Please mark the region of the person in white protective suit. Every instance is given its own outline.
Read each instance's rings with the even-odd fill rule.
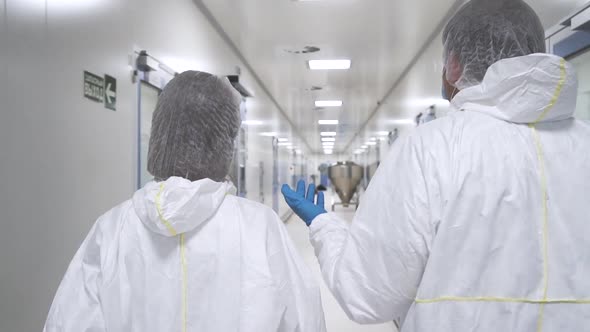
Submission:
[[[148,170],[156,179],[134,194],[132,199],[114,208],[99,218],[72,261],[54,299],[44,330],[48,332],[126,332],[133,331],[150,332],[177,331],[181,332],[268,331],[325,331],[325,327],[319,291],[311,274],[294,248],[283,224],[272,210],[260,204],[231,195],[235,190],[230,183],[224,182],[232,157],[234,142],[241,123],[239,109],[241,100],[227,80],[203,72],[185,72],[175,77],[166,87],[160,97],[154,114],[149,150]]]
[[[373,178],[350,225],[333,213],[325,213],[321,192],[314,204],[313,187],[304,198],[304,183],[295,192],[285,186],[282,191],[295,212],[310,225],[310,236],[326,283],[352,321],[368,324],[397,320],[403,332],[497,332],[501,331],[536,332],[590,331],[590,166],[590,124],[573,118],[577,94],[577,78],[573,67],[562,58],[545,53],[544,32],[539,19],[532,9],[521,0],[491,0],[468,2],[449,23],[443,34],[445,49],[445,92],[456,112],[422,126],[396,144]]]

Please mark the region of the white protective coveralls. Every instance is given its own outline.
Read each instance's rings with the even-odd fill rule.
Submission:
[[[49,332],[128,332],[253,331],[325,331],[319,289],[294,248],[284,226],[274,212],[265,206],[227,194],[234,189],[230,184],[214,182],[207,179],[194,182],[174,177],[160,183],[152,182],[136,193],[133,198],[108,212],[98,220],[72,261],[55,297],[44,331]]]
[[[321,214],[310,224],[311,239],[320,263],[324,279],[350,318],[359,323],[379,323],[394,320],[402,321],[403,332],[502,332],[507,331],[536,332],[590,331],[590,132],[590,125],[572,118],[576,106],[577,78],[572,66],[559,57],[542,54],[502,60],[491,66],[482,84],[461,91],[451,102],[458,111],[418,128],[411,136],[397,143],[374,177],[350,226],[333,214]]]

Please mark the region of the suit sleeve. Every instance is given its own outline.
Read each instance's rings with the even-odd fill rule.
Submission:
[[[362,198],[360,206],[350,225],[333,213],[321,215],[314,220],[310,228],[310,237],[320,264],[324,280],[350,319],[361,324],[371,324],[392,321],[403,321],[410,307],[413,303],[427,263],[430,244],[434,235],[430,214],[431,204],[424,174],[421,154],[423,150],[418,137],[411,137],[394,147],[387,159],[379,168]]]

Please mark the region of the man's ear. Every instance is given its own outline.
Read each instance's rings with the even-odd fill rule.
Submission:
[[[449,83],[453,85],[460,79],[463,73],[463,69],[459,61],[459,58],[453,53],[451,53],[447,61],[446,68],[446,78]]]

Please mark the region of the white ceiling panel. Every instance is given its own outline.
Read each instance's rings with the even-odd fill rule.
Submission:
[[[376,119],[405,119],[410,115],[406,103],[439,97],[429,90],[423,92],[421,80],[427,79],[429,83],[440,81],[439,47],[429,55],[430,59],[419,61],[420,65],[429,67],[419,71],[417,78],[400,84],[393,95],[404,99],[406,90],[410,99],[397,101],[398,107],[378,107],[391,89],[416,58],[423,47],[432,36],[438,37],[441,22],[457,0],[325,0],[313,1],[273,0],[194,0],[208,10],[249,63],[302,136],[317,153],[321,151],[320,131],[338,131],[335,151],[341,151],[364,126],[369,116],[378,108]],[[586,2],[585,0],[530,0],[531,4],[539,13],[546,27],[554,25],[567,13]],[[323,71],[310,71],[306,62],[312,59],[351,59],[351,70]],[[344,105],[340,108],[315,109],[314,100],[343,99]],[[321,119],[339,119],[339,126],[321,126],[316,123]],[[319,48],[319,52],[307,53],[309,47]]]
[[[202,1],[252,66],[303,135],[317,152],[321,151],[319,131],[325,128],[317,125],[318,119],[340,119],[336,151],[345,145],[410,62],[454,2],[454,0],[425,0],[403,1],[379,0],[334,0],[301,2],[285,0],[205,0]],[[306,61],[311,59],[352,59],[351,70],[335,71],[310,71]],[[345,105],[338,110],[334,109],[316,110],[313,102],[319,99],[342,99]],[[304,50],[306,46],[318,47],[321,51],[314,53],[295,53]],[[312,87],[318,87],[322,89],[312,91]],[[426,13],[422,8],[430,8]],[[329,126],[324,129],[335,129]]]

